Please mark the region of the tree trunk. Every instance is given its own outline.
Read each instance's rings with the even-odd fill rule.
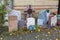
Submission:
[[[58,5],[58,16],[60,13],[60,0],[59,0]]]
[[[57,19],[57,24],[60,25],[60,0],[59,0],[58,4],[58,8]]]

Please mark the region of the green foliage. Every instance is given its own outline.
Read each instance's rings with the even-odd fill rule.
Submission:
[[[35,25],[36,30],[37,30],[41,28],[37,25]]]
[[[20,27],[19,32],[23,32],[23,29],[21,28]]]
[[[3,27],[5,22],[5,21],[4,17],[6,13],[6,9],[4,4],[3,6],[1,2],[0,5],[0,27]]]
[[[6,11],[5,4],[2,4],[0,0],[0,33],[6,32],[8,28],[5,26],[4,27],[5,22],[5,18],[4,18],[6,14]]]

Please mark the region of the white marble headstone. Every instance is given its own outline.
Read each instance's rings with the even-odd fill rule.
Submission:
[[[55,15],[55,16],[51,18],[51,26],[55,26],[57,22],[57,15]]]
[[[28,29],[30,25],[35,25],[35,19],[31,17],[32,18],[27,18],[27,27]]]
[[[17,16],[17,19],[20,20],[21,20],[21,12],[16,10],[12,10],[9,15],[13,16]]]
[[[42,26],[44,21],[43,19],[37,19],[37,24],[38,26]]]

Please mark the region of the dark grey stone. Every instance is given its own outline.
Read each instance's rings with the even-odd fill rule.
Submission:
[[[22,27],[26,25],[25,24],[24,20],[20,20],[19,22],[18,20],[18,27]]]

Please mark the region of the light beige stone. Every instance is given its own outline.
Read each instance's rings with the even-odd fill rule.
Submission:
[[[18,26],[17,28],[18,24],[17,16],[9,16],[8,18],[9,28],[9,32],[16,31],[18,30]]]

